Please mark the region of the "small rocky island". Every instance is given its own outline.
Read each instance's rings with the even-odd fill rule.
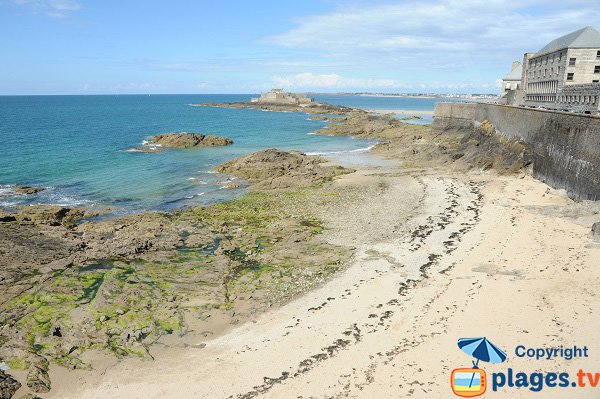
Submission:
[[[149,141],[144,143],[144,147],[131,149],[127,151],[132,152],[159,152],[164,150],[167,148],[192,148],[201,147],[224,146],[233,144],[233,140],[227,138],[214,135],[206,135],[198,133],[179,132],[181,133],[169,133],[159,134],[151,137]]]
[[[265,111],[286,112],[299,112],[313,114],[344,114],[354,111],[351,107],[333,105],[324,103],[320,103],[302,93],[293,93],[285,92],[281,89],[272,89],[271,91],[262,93],[260,97],[253,98],[248,102],[200,103],[202,104],[193,104],[193,106],[208,107],[233,108],[237,108],[256,109]]]

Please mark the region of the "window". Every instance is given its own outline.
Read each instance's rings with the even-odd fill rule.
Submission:
[[[576,58],[570,58],[569,62],[569,66],[575,66],[576,62]]]
[[[594,69],[594,73],[600,73],[600,65],[596,65]]]
[[[600,80],[593,80],[592,83],[600,83]]]
[[[574,77],[574,73],[568,73],[567,76],[567,81],[573,81]]]
[[[600,51],[597,51],[597,58],[600,58]]]

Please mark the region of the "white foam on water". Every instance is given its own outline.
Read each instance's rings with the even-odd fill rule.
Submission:
[[[372,145],[370,146],[365,148],[361,148],[352,150],[343,150],[339,151],[323,152],[306,152],[306,155],[332,155],[336,154],[357,153],[362,153],[367,152],[374,148],[375,146],[376,145]]]
[[[193,199],[193,198],[205,195],[205,192],[202,192],[189,196],[184,197],[187,199]]]
[[[3,197],[17,195],[13,188],[6,186],[8,187],[0,187],[0,197]]]

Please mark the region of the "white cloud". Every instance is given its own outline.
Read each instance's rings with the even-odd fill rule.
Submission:
[[[274,86],[292,89],[317,90],[322,89],[349,90],[366,89],[388,91],[392,89],[403,89],[407,90],[417,88],[421,89],[436,90],[442,89],[446,90],[469,89],[486,89],[494,86],[487,83],[477,84],[470,82],[462,82],[458,83],[447,81],[435,81],[416,84],[417,83],[390,79],[375,79],[349,78],[341,76],[337,74],[315,74],[308,72],[283,77],[279,76],[272,76],[271,81]]]
[[[334,74],[329,74],[315,75],[311,73],[302,73],[287,77],[274,76],[272,80],[275,85],[288,88],[295,87],[304,88],[308,87],[329,88],[338,86],[342,80],[341,76]]]
[[[550,40],[586,25],[600,25],[600,9],[596,0],[578,0],[554,4],[541,0],[424,0],[398,4],[343,8],[328,14],[312,16],[297,21],[297,26],[285,32],[263,39],[268,43],[287,48],[320,51],[327,57],[354,59],[359,63],[364,62],[389,65],[400,60],[407,64],[398,64],[398,68],[406,69],[428,67],[432,64],[452,64],[459,69],[476,61],[483,65],[490,65],[502,60],[519,59],[526,50],[535,51]]]
[[[11,3],[26,8],[31,12],[37,14],[42,14],[54,18],[64,18],[70,15],[70,13],[74,12],[82,8],[77,0],[10,0]]]

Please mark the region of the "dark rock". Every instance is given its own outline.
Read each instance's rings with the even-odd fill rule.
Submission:
[[[592,231],[592,236],[595,240],[600,241],[600,222],[597,222],[592,225],[591,233]]]
[[[158,146],[158,145],[167,147],[188,148],[196,147],[219,146],[224,146],[233,144],[232,140],[228,138],[211,135],[207,135],[195,133],[180,132],[182,133],[170,133],[160,134],[152,137],[150,142],[147,144],[150,146]]]
[[[33,391],[37,393],[45,393],[50,391],[51,385],[50,379],[48,373],[48,362],[46,359],[40,358],[36,363],[32,363],[30,367],[29,371],[27,375],[27,386]]]
[[[17,186],[14,188],[14,192],[18,194],[22,194],[27,195],[35,194],[39,192],[44,191],[44,188],[35,187],[27,186]]]
[[[12,214],[5,213],[1,211],[0,212],[0,222],[7,223],[16,221],[16,216]]]
[[[0,370],[0,399],[11,399],[16,391],[21,387],[21,383],[20,383],[11,376],[7,374]]]
[[[40,205],[36,206],[22,206],[17,209],[16,220],[20,222],[32,222],[38,224],[46,224],[51,226],[68,225],[73,223],[81,219],[86,215],[84,209],[69,208],[53,205]]]

